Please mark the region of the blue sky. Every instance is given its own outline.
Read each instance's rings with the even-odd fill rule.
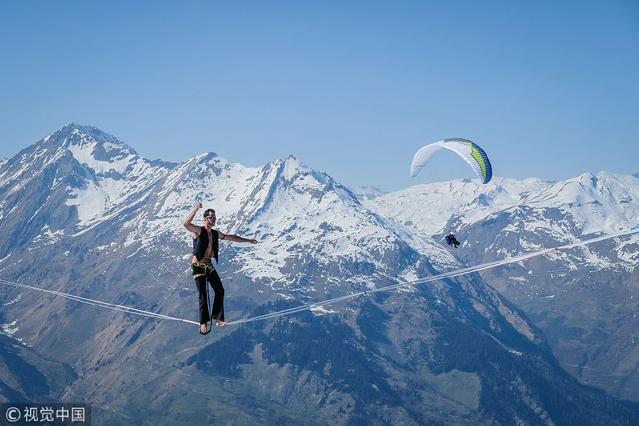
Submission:
[[[562,179],[590,171],[639,172],[639,8],[637,0],[575,1],[427,1],[219,2],[213,1],[155,2],[21,1],[0,4],[0,117],[0,157],[9,157],[69,122],[92,124],[119,137],[146,157],[179,161],[210,150],[232,161],[254,166],[293,154],[312,168],[323,170],[349,186],[373,185],[389,191],[418,183],[472,176],[469,168],[451,154],[439,154],[416,180],[409,177],[409,162],[419,146],[451,136],[472,139],[488,151],[496,176]]]

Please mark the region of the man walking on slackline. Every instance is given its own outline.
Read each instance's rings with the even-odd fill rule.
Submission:
[[[223,305],[224,291],[221,280],[212,262],[213,257],[218,263],[218,254],[219,240],[227,240],[237,242],[257,243],[256,239],[248,239],[235,235],[225,234],[212,228],[217,220],[215,210],[209,208],[204,211],[204,226],[197,226],[192,224],[194,217],[202,207],[202,203],[197,203],[193,210],[186,218],[183,224],[193,235],[193,256],[191,262],[192,273],[199,293],[200,334],[204,335],[210,333],[211,327],[207,301],[207,281],[211,284],[215,295],[211,315],[215,320],[217,326],[227,325],[224,319],[224,309]]]

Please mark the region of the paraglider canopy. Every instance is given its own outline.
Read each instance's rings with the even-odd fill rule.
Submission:
[[[411,176],[415,177],[427,163],[431,157],[441,150],[446,149],[455,153],[465,160],[471,167],[479,179],[485,184],[489,182],[492,177],[492,166],[484,150],[472,141],[459,138],[446,139],[427,145],[418,150],[414,156],[411,165]]]

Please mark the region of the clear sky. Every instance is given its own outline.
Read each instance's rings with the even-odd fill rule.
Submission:
[[[409,177],[409,162],[418,147],[450,136],[472,139],[488,151],[496,176],[563,179],[587,172],[639,173],[639,0],[517,1],[147,1],[20,1],[0,3],[0,157],[9,157],[67,123],[93,124],[119,137],[147,158],[180,161],[210,150],[234,162],[255,166],[292,154],[311,167],[322,170],[350,186],[373,185],[389,191],[418,183],[473,176],[464,163],[448,153],[435,158],[416,180]]]

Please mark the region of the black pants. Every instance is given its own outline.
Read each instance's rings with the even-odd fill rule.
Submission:
[[[210,319],[207,301],[207,281],[209,282],[214,291],[214,298],[211,316],[216,320],[224,321],[224,309],[223,305],[224,293],[224,289],[220,278],[216,270],[212,269],[213,270],[207,270],[206,276],[199,276],[194,278],[199,294],[199,302],[200,324],[207,323]]]

